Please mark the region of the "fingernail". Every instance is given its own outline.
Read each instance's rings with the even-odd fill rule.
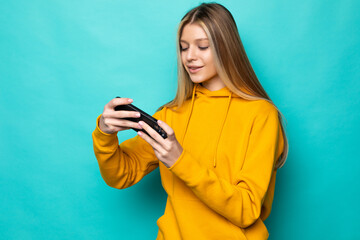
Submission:
[[[162,124],[162,121],[160,120],[158,120],[158,124]]]
[[[143,122],[141,121],[138,123],[141,125],[143,125]]]
[[[132,99],[128,99],[128,102],[132,102],[133,100]]]

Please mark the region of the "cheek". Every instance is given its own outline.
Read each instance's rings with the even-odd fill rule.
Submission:
[[[184,55],[182,52],[180,56],[181,57],[181,61],[185,68],[185,66],[186,60]]]
[[[215,70],[215,63],[213,58],[213,54],[212,56],[211,52],[210,52],[205,55],[204,56],[204,60],[206,63],[206,65],[210,68],[214,68]]]

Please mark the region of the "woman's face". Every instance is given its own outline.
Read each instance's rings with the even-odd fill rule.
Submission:
[[[216,70],[213,56],[212,52],[210,48],[210,44],[205,31],[203,29],[199,24],[187,24],[183,29],[182,34],[180,38],[180,47],[182,64],[188,73],[193,83],[202,83],[203,86],[212,91],[220,89],[225,86],[219,77]]]

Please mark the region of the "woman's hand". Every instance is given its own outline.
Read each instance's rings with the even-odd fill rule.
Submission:
[[[121,118],[136,118],[140,117],[140,113],[133,111],[115,111],[114,108],[119,105],[124,105],[132,103],[132,99],[126,98],[115,98],[105,105],[104,109],[99,121],[99,128],[104,132],[110,134],[121,131],[133,128],[141,129],[141,127],[138,123],[127,120]]]
[[[138,122],[141,126],[151,137],[144,133],[138,130],[138,135],[142,138],[152,146],[157,157],[165,166],[169,168],[175,163],[182,153],[183,149],[179,142],[177,140],[174,133],[173,129],[164,122],[158,120],[159,126],[166,132],[168,137],[164,139],[153,129],[146,123],[142,121]]]

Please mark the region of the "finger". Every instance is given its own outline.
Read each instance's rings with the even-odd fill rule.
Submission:
[[[103,113],[104,117],[117,118],[138,118],[140,117],[140,113],[135,111],[129,111],[121,110],[117,111],[113,110],[111,110]]]
[[[140,126],[147,132],[148,132],[151,137],[156,141],[162,145],[164,145],[164,139],[152,128],[145,122],[143,121],[139,121]]]
[[[105,120],[104,118],[104,123],[109,126],[110,125],[117,127],[123,127],[134,128],[141,129],[141,127],[137,122],[133,122],[128,120],[119,119],[115,118],[106,118]]]
[[[112,99],[108,104],[108,107],[112,109],[119,105],[124,105],[132,103],[134,101],[130,98],[116,98]]]
[[[164,122],[160,120],[157,121],[157,122],[162,129],[166,132],[168,136],[174,136],[174,132],[172,128],[167,124]]]
[[[155,150],[159,152],[163,150],[161,146],[152,138],[145,133],[141,131],[137,131],[138,135],[151,145]]]

